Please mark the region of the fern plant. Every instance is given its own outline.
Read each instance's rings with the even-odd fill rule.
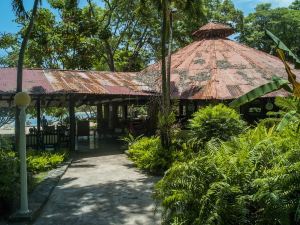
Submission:
[[[171,155],[168,151],[162,148],[161,143],[159,137],[143,137],[134,143],[129,147],[128,154],[129,158],[134,162],[137,167],[150,173],[155,174],[161,174],[168,168],[169,168],[172,162]]]
[[[133,144],[135,143],[143,137],[143,135],[136,136],[136,137],[130,133],[129,132],[127,136],[122,136],[124,137],[120,138],[120,140],[126,142],[129,148],[132,144]]]
[[[257,128],[249,130],[245,133],[226,142],[218,143],[211,141],[206,145],[207,153],[199,152],[197,157],[189,161],[174,164],[166,173],[163,179],[156,185],[155,194],[158,204],[162,205],[162,218],[164,224],[200,225],[204,224],[219,225],[243,225],[262,224],[266,225],[299,224],[300,176],[300,140],[297,134],[290,129],[279,131],[274,127],[268,129],[260,123]]]
[[[283,129],[291,124],[297,124],[297,132],[299,131],[300,125],[300,98],[291,96],[291,97],[286,98],[278,97],[275,102],[276,105],[282,110],[278,111],[282,118],[279,124],[277,129],[279,130],[283,130]]]

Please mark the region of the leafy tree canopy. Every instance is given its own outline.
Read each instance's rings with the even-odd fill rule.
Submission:
[[[270,3],[266,3],[260,4],[255,8],[255,12],[248,15],[244,20],[244,26],[239,37],[239,41],[257,49],[264,51],[268,53],[275,53],[273,50],[275,46],[273,42],[265,34],[265,28],[276,34],[284,43],[288,43],[289,47],[296,55],[300,55],[300,0],[295,0],[289,7],[283,8],[272,8],[272,5]]]

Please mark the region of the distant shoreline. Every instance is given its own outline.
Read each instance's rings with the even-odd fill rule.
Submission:
[[[2,128],[4,127],[0,128],[0,135],[13,135],[15,134],[15,130],[14,127],[8,127],[4,128],[6,127]],[[25,128],[26,130],[26,134],[30,133],[29,132],[29,129],[33,126],[30,126]]]

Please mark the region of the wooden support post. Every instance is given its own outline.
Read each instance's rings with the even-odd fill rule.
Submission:
[[[192,108],[194,108],[193,103],[192,103],[189,101],[187,101],[186,104],[186,113],[187,117],[191,117],[191,116],[193,113],[194,109]]]
[[[42,143],[41,140],[42,142],[41,135],[41,101],[39,96],[37,99],[36,105],[37,119],[37,149],[40,149]]]
[[[109,108],[108,121],[108,128],[111,129],[112,129],[113,123],[112,119],[113,121],[112,116],[112,104],[109,104]]]
[[[184,115],[183,111],[183,107],[182,103],[179,103],[179,117],[180,117]]]
[[[112,102],[111,104],[110,102],[109,109],[109,121],[108,125],[109,129],[112,129],[112,131],[115,127],[116,123],[118,119],[117,117],[117,113],[118,105],[116,103]]]
[[[107,121],[108,121],[109,115],[109,104],[105,103],[107,104],[104,104],[103,109],[104,107],[104,112],[103,119]]]
[[[157,128],[158,119],[159,105],[155,102],[151,103],[150,102],[147,106],[148,113],[149,119],[147,126],[147,134],[150,135],[154,134]]]
[[[102,125],[103,130],[104,130],[106,131],[108,127],[109,119],[109,105],[110,104],[106,103],[104,104],[103,105],[103,127]]]
[[[69,115],[70,131],[70,149],[71,151],[75,151],[75,146],[76,126],[75,109],[75,104],[73,96],[70,96],[69,101]]]
[[[112,106],[112,111],[113,125],[113,129],[116,128],[116,127],[118,123],[118,119],[119,121],[118,116],[118,111],[119,105],[117,103],[113,103]]]
[[[194,112],[197,112],[198,108],[198,105],[196,101],[194,103]]]
[[[123,120],[127,120],[128,116],[128,108],[127,104],[123,104],[122,107],[122,118]]]
[[[102,127],[103,123],[102,125],[103,119],[103,113],[102,104],[97,104],[97,131],[98,135],[100,135],[101,129],[103,126]]]

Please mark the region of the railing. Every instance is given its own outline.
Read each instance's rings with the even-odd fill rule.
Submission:
[[[70,138],[66,131],[67,130],[61,130],[57,129],[59,130],[52,130],[51,132],[47,131],[41,131],[38,135],[38,132],[33,132],[29,134],[26,135],[26,146],[31,148],[38,149],[44,149],[51,148],[56,149],[62,146],[68,146]]]

